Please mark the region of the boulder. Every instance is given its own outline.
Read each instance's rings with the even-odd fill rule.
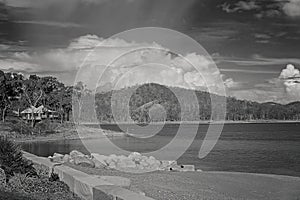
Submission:
[[[157,162],[160,166],[160,161],[159,161],[152,156],[151,156],[145,161],[150,165],[157,164]]]
[[[64,155],[58,153],[54,153],[54,155],[52,156],[47,157],[50,159],[51,163],[52,162],[60,163],[64,161],[63,160]]]
[[[76,156],[74,159],[74,164],[79,165],[84,167],[88,167],[93,168],[95,167],[95,163],[90,159],[89,159],[84,156]]]
[[[118,156],[115,155],[115,154],[111,154],[113,155],[108,156],[106,160],[105,161],[108,165],[112,162],[115,162],[115,164],[118,160]]]
[[[91,154],[93,162],[95,163],[95,167],[98,168],[104,168],[108,166],[107,162],[106,164],[107,156],[97,154],[93,153]]]
[[[181,170],[180,171],[184,172],[188,172],[195,171],[195,166],[193,165],[182,165],[180,166]]]
[[[135,168],[137,167],[135,162],[131,159],[129,158],[125,158],[127,159],[120,159],[117,163],[117,168]]]
[[[161,163],[160,168],[162,170],[168,170],[173,167],[174,168],[175,166],[175,169],[178,165],[177,166],[177,161],[170,161],[164,160],[159,162]]]
[[[112,169],[116,169],[116,163],[113,161],[111,161],[108,165],[108,167]]]
[[[67,153],[66,155],[64,155],[62,159],[64,163],[65,162],[69,162],[71,158]]]
[[[146,160],[142,160],[139,165],[145,167],[149,166],[149,164]]]
[[[70,157],[73,159],[78,156],[84,156],[84,154],[76,150],[74,150],[70,152]]]
[[[133,152],[127,157],[134,161],[140,161],[142,159],[142,155],[140,153],[136,152]]]
[[[65,156],[63,154],[55,153],[54,153],[53,157],[59,157],[63,158]]]

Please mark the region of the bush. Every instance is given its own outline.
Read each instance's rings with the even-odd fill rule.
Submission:
[[[22,154],[21,147],[13,142],[9,140],[5,137],[0,137],[0,166],[5,172],[7,179],[8,179],[16,173],[25,174],[29,176],[33,176],[37,175],[32,162],[24,158]]]
[[[34,129],[35,132],[40,134],[44,134],[44,133],[48,134],[52,134],[56,132],[56,130],[60,125],[59,123],[53,122],[49,120],[45,120],[43,121],[42,121],[36,124],[35,128]]]
[[[31,135],[34,131],[27,123],[21,120],[12,120],[9,125],[11,129],[11,132],[15,132],[20,134]]]
[[[49,178],[49,180],[50,182],[59,181],[59,177],[58,174],[52,173],[51,174]]]
[[[48,177],[46,176],[42,176],[38,178],[28,177],[19,174],[15,174],[15,176],[10,179],[5,189],[6,192],[16,192],[22,194],[22,195],[27,197],[31,197],[31,199],[46,200],[81,200],[75,194],[70,191],[68,186],[64,183],[60,181],[50,181]]]

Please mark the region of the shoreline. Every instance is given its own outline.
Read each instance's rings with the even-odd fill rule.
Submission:
[[[18,143],[46,142],[49,142],[61,140],[66,140],[89,139],[100,139],[104,137],[126,137],[127,133],[114,131],[98,128],[89,127],[89,126],[100,125],[98,126],[105,125],[118,125],[115,123],[105,123],[101,124],[95,123],[82,123],[80,127],[74,128],[75,127],[69,128],[65,128],[61,130],[60,129],[57,133],[53,133],[48,135],[24,135],[14,134],[12,135],[9,133],[4,134],[14,141]],[[280,121],[225,121],[224,125],[237,124],[272,124],[276,123],[280,124],[285,123],[295,124],[296,123],[300,123],[300,121]],[[188,121],[184,122],[180,122],[184,125],[204,125],[215,124],[217,125],[222,123],[220,122],[209,123],[211,121]],[[176,125],[181,124],[178,122],[166,122],[166,125]],[[152,125],[160,125],[165,124],[160,122],[156,122]],[[84,131],[86,134],[78,134],[78,130]],[[120,123],[125,125],[129,125],[132,123]]]
[[[59,132],[47,135],[21,135],[21,137],[10,137],[12,136],[8,133],[3,135],[9,136],[7,137],[17,143],[24,143],[45,142],[53,142],[61,140],[68,140],[89,139],[100,139],[106,137],[125,137],[126,134],[121,132],[117,132],[113,131],[100,129],[96,128],[84,127],[84,130],[85,134],[78,134],[77,129],[71,128],[69,128],[65,130],[60,130]]]
[[[261,120],[243,121],[228,121],[230,120],[222,121],[217,121],[204,120],[200,121],[177,121],[155,122],[151,122],[152,125],[160,125],[164,124],[168,125],[175,124],[197,124],[201,125],[212,124],[269,124],[280,123],[278,124],[287,123],[300,123],[300,120]],[[98,126],[105,125],[116,125],[120,124],[122,125],[126,125],[135,124],[133,123],[128,122],[112,123],[107,122],[103,123],[84,122],[83,121],[82,125],[100,125]],[[140,125],[146,124],[148,123],[140,123]]]

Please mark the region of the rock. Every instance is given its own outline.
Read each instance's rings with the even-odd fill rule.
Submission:
[[[6,185],[6,176],[5,172],[1,167],[0,170],[0,188],[7,186]]]
[[[127,159],[129,158],[123,155],[119,155],[121,156],[118,156],[118,161],[123,159]]]
[[[137,165],[137,168],[141,170],[144,170],[146,168],[142,165]]]
[[[195,166],[193,165],[182,165],[180,166],[181,170],[180,171],[184,172],[188,172],[195,171]]]
[[[141,156],[141,160],[139,161],[145,161],[149,158],[146,156]]]
[[[63,158],[65,156],[63,154],[55,153],[54,153],[53,157],[59,157]]]
[[[108,166],[107,162],[106,164],[107,156],[97,154],[93,153],[91,154],[93,162],[95,163],[95,167],[98,168],[104,168]]]
[[[174,166],[176,165],[170,167],[166,170],[170,171],[174,171],[178,172],[182,170],[181,169],[180,166]]]
[[[160,169],[163,170],[170,170],[170,168],[178,166],[177,165],[177,161],[170,161],[162,160],[164,161],[159,161],[161,162]]]
[[[150,163],[146,162],[146,160],[142,160],[139,165],[145,167],[149,166],[149,164]]]
[[[93,168],[95,167],[95,163],[90,159],[89,159],[84,156],[76,156],[74,159],[74,163],[77,165],[79,165],[83,167],[88,167]]]
[[[120,159],[117,163],[117,168],[136,168],[136,163],[132,160],[129,158],[125,158],[127,159]]]
[[[151,156],[145,161],[150,165],[151,165],[159,163],[160,166],[160,161],[156,160],[153,156]]]
[[[50,159],[51,163],[52,162],[60,163],[64,161],[63,160],[64,155],[58,153],[54,153],[54,155],[52,156],[47,157]]]
[[[65,162],[69,162],[71,158],[67,153],[66,155],[64,155],[62,159],[64,163]]]
[[[108,167],[112,169],[116,169],[116,163],[113,161],[111,161],[108,166]]]
[[[108,156],[106,160],[105,161],[108,165],[112,162],[116,162],[115,163],[118,161],[118,157],[114,154],[113,154],[109,156]]]
[[[78,156],[84,156],[84,154],[76,150],[74,150],[70,152],[70,157],[73,159]]]
[[[136,152],[133,152],[127,157],[133,160],[134,161],[140,161],[142,159],[142,155],[140,153]]]

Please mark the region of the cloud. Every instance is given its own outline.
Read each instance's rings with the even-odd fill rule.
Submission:
[[[264,18],[274,18],[282,16],[282,13],[281,8],[278,4],[277,7],[277,8],[268,9],[264,10],[260,10],[259,12],[254,15],[255,17],[259,19]]]
[[[229,91],[229,95],[234,96],[240,99],[244,99],[256,101],[261,102],[275,102],[284,104],[300,100],[300,78],[299,69],[296,69],[294,65],[288,64],[286,68],[282,70],[278,78],[275,78],[268,80],[264,83],[255,85],[254,88],[246,89],[241,89],[233,90]]]
[[[238,1],[237,3],[233,4],[225,3],[221,5],[222,10],[228,13],[232,13],[246,11],[253,11],[255,12],[254,16],[257,18],[268,18],[281,17],[285,15],[289,17],[295,18],[296,17],[300,17],[300,0],[283,0],[261,1],[256,1],[252,0],[250,1]]]
[[[9,49],[11,47],[9,45],[1,44],[0,45],[0,51],[3,51]]]
[[[227,88],[232,89],[236,89],[242,86],[242,83],[236,82],[231,78],[229,78],[225,80],[224,83]]]
[[[256,33],[254,34],[255,38],[260,39],[268,39],[272,38],[270,35],[262,33]]]
[[[284,65],[287,63],[300,64],[300,59],[298,58],[269,58],[261,56],[256,54],[257,55],[253,55],[252,58],[241,58],[223,57],[217,57],[216,59],[221,62],[235,63],[236,64],[242,66],[267,66],[280,65]]]
[[[242,90],[235,90],[231,91],[230,96],[233,96],[239,99],[246,100],[254,101],[263,103],[264,102],[273,102],[284,103],[288,103],[282,101],[282,97],[278,95],[282,94],[281,92],[269,90],[264,90],[253,88],[254,89]]]
[[[156,43],[139,43],[132,41],[126,41],[118,38],[108,39],[104,39],[94,35],[86,35],[72,40],[67,48],[51,49],[45,52],[40,52],[30,53],[22,52],[16,53],[7,59],[1,60],[0,69],[19,71],[30,73],[35,73],[43,75],[54,74],[66,83],[71,84],[74,79],[70,79],[70,75],[66,78],[68,72],[73,73],[77,71],[77,81],[83,81],[91,88],[98,86],[113,85],[118,84],[118,87],[122,87],[151,82],[173,86],[195,89],[205,90],[209,87],[214,88],[216,92],[222,85],[219,80],[222,75],[219,71],[212,67],[213,62],[203,55],[198,55],[194,53],[190,53],[182,56],[174,55],[167,49]],[[98,81],[102,74],[102,80]],[[194,68],[196,66],[199,71]]]
[[[118,38],[108,39],[104,39],[94,35],[85,35],[74,40],[65,48],[53,49],[43,52],[28,53],[26,52],[18,52],[5,59],[0,59],[0,68],[9,71],[21,72],[25,74],[35,73],[43,76],[50,75],[54,75],[68,84],[74,84],[74,79],[77,72],[77,81],[82,81],[86,83],[89,88],[104,87],[119,89],[123,87],[152,82],[172,86],[202,90],[207,90],[208,87],[213,88],[217,91],[223,83],[227,89],[228,94],[237,98],[263,102],[272,101],[283,103],[299,100],[299,86],[300,80],[299,70],[293,65],[289,65],[281,71],[262,71],[238,69],[223,69],[222,72],[230,71],[249,73],[271,73],[278,74],[276,78],[267,81],[263,84],[258,84],[253,88],[249,88],[246,83],[236,82],[232,77],[226,77],[219,71],[212,67],[214,63],[205,56],[192,53],[185,55],[177,56],[170,53],[169,50],[156,43],[139,43],[132,41],[126,41]],[[271,63],[281,63],[289,61],[290,59],[277,60],[270,58],[266,58],[256,55],[252,57],[255,61],[250,61],[246,63],[239,60],[239,64],[252,65],[259,63],[267,65],[271,65]],[[220,77],[225,81],[219,83]],[[199,70],[195,70],[195,65]]]
[[[236,72],[240,73],[253,74],[278,74],[278,71],[274,70],[262,70],[252,69],[248,69],[232,68],[226,68],[224,69],[220,69],[221,72]]]
[[[94,4],[99,4],[109,1],[107,0],[63,0],[65,1],[57,0],[48,0],[44,1],[36,0],[5,0],[4,2],[7,6],[23,8],[44,8],[50,6],[48,5],[60,4],[64,5],[68,4],[68,5],[81,3]],[[122,0],[125,1],[130,2],[132,1],[126,0]]]
[[[282,8],[284,12],[287,16],[294,17],[300,17],[300,0],[290,0],[282,7],[284,8]]]
[[[232,13],[240,11],[247,11],[256,10],[260,8],[260,7],[257,3],[256,1],[247,1],[249,2],[244,1],[240,1],[231,6],[230,4],[226,3],[222,4],[221,6],[222,10],[228,13]]]
[[[296,69],[294,65],[290,64],[288,64],[286,68],[287,69],[283,69],[279,77],[281,79],[283,79],[284,84],[288,98],[291,98],[296,100],[300,100],[300,74],[299,69]]]
[[[75,23],[65,22],[46,21],[31,20],[27,21],[23,20],[19,20],[17,21],[13,21],[14,23],[27,24],[46,25],[44,26],[54,26],[62,28],[68,28],[72,27],[77,28],[83,27],[80,25]]]
[[[283,69],[279,77],[280,78],[285,79],[294,78],[298,78],[300,77],[300,73],[298,69],[296,69],[294,65],[290,64],[288,64],[286,68],[287,69]]]

